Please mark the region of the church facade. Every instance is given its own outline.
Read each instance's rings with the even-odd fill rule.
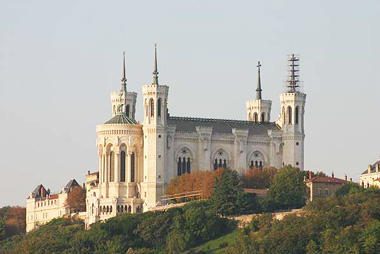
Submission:
[[[173,177],[199,170],[214,170],[218,168],[230,168],[242,173],[254,167],[281,167],[288,164],[304,169],[304,119],[306,95],[299,90],[299,58],[293,54],[289,58],[289,75],[286,91],[280,95],[281,113],[277,121],[271,121],[271,101],[262,99],[262,93],[259,62],[256,98],[246,102],[247,120],[234,120],[179,117],[170,116],[168,106],[169,86],[158,83],[157,48],[155,54],[153,83],[142,87],[144,118],[143,124],[135,121],[136,101],[137,93],[127,91],[127,82],[125,70],[125,58],[123,62],[123,74],[121,91],[111,93],[112,113],[113,117],[103,124],[97,126],[97,144],[99,160],[99,172],[88,173],[86,179],[87,196],[86,201],[86,225],[88,226],[95,222],[107,219],[125,212],[135,213],[148,211],[157,206],[164,195],[165,187]]]

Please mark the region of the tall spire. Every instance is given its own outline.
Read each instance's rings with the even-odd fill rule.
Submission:
[[[158,73],[159,75],[157,64],[157,43],[155,43],[155,56],[154,69],[153,76],[154,74],[153,81],[153,85],[158,85]]]
[[[126,92],[126,81],[127,83],[126,74],[125,59],[125,51],[123,51],[123,72],[121,82],[122,80],[122,91],[125,92]]]
[[[257,64],[258,72],[257,84],[256,95],[256,100],[261,100],[262,98],[262,94],[261,83],[260,70],[261,64],[259,60],[258,62],[258,66]]]

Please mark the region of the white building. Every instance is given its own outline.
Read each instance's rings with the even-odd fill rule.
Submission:
[[[71,179],[68,183],[62,190],[59,194],[50,194],[50,191],[46,190],[42,184],[38,185],[35,189],[29,196],[27,199],[26,210],[26,233],[36,228],[40,225],[45,224],[52,220],[52,219],[62,217],[67,214],[70,214],[70,210],[66,202],[68,195],[73,189],[79,185],[75,179]]]
[[[367,188],[372,187],[370,186],[375,186],[380,188],[380,157],[379,160],[373,164],[369,164],[367,170],[362,173],[359,177],[359,182],[362,187]]]
[[[158,83],[157,50],[155,48],[155,55],[153,84],[142,86],[143,97],[144,119],[142,123],[135,121],[136,93],[128,92],[126,86],[125,59],[123,65],[122,91],[111,93],[112,111],[113,116],[109,121],[97,126],[97,144],[99,159],[99,172],[87,174],[87,210],[86,225],[112,217],[123,212],[143,212],[155,207],[163,196],[165,187],[173,177],[198,170],[212,170],[222,167],[229,167],[241,173],[253,167],[281,167],[288,164],[304,169],[304,119],[306,95],[299,90],[299,58],[293,55],[289,56],[289,76],[286,93],[280,94],[281,114],[275,123],[270,121],[271,101],[262,99],[262,93],[260,75],[260,62],[258,66],[258,79],[255,99],[246,102],[247,120],[234,120],[179,117],[170,116],[168,106],[169,86]]]

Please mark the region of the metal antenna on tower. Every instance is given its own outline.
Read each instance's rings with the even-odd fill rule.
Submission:
[[[287,87],[287,92],[293,93],[297,92],[297,88],[299,87],[299,81],[300,83],[299,76],[299,67],[300,59],[298,55],[293,54],[288,56],[288,68]]]

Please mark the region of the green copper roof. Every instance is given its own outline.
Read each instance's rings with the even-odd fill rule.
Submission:
[[[106,122],[104,123],[107,124],[137,124],[137,122],[133,119],[129,117],[125,116],[125,114],[123,113],[117,113],[113,118]]]

